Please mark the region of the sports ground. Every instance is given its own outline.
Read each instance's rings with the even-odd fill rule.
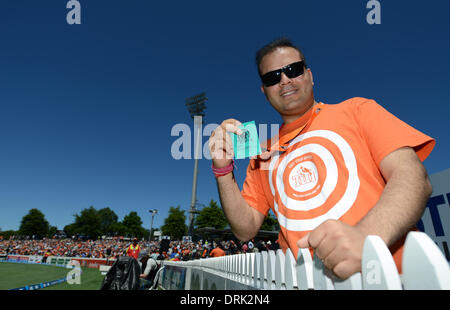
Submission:
[[[7,290],[25,286],[54,280],[64,278],[70,270],[62,267],[40,264],[34,264],[14,263],[2,262],[0,265],[0,290]],[[82,271],[80,280],[80,284],[69,284],[66,282],[40,289],[42,290],[99,290],[101,286],[104,277],[97,268],[93,268],[81,267]]]

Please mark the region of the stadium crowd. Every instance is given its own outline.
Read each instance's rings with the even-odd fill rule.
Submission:
[[[108,240],[88,240],[84,241],[69,239],[44,239],[40,240],[0,240],[0,255],[25,255],[71,257],[100,258],[114,259],[120,256],[126,255],[127,250],[132,242],[117,238]],[[279,248],[277,242],[266,241],[251,241],[243,243],[232,240],[216,241],[206,241],[201,240],[197,242],[185,241],[171,241],[163,252],[161,241],[144,241],[139,241],[140,251],[140,256],[147,255],[156,259],[169,260],[180,260],[184,261],[220,255],[227,255],[268,250],[275,250]],[[215,249],[219,247],[222,251]]]

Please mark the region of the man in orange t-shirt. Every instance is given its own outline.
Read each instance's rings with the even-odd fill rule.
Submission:
[[[279,39],[268,44],[257,52],[257,64],[262,83],[261,90],[283,120],[279,135],[270,139],[262,147],[265,152],[250,161],[242,191],[238,187],[233,175],[233,151],[228,132],[240,135],[240,122],[234,119],[225,120],[211,135],[209,143],[222,206],[235,236],[243,241],[249,240],[256,235],[271,208],[280,223],[279,243],[284,252],[289,247],[296,258],[299,248],[312,248],[327,268],[343,279],[361,270],[362,249],[366,235],[378,235],[388,245],[400,272],[402,251],[405,237],[421,217],[432,190],[426,170],[422,163],[434,147],[435,141],[395,117],[374,101],[363,98],[353,98],[338,104],[324,104],[314,100],[312,72],[307,68],[304,54],[287,39]]]
[[[219,243],[209,254],[210,257],[219,257],[224,256],[226,255],[224,250],[223,250],[221,245]]]

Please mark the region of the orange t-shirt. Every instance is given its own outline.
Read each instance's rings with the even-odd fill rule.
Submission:
[[[212,257],[217,257],[224,256],[226,255],[224,251],[218,247],[214,248],[210,253],[209,256]]]
[[[279,133],[279,142],[282,146],[284,140],[288,139],[286,151],[276,151],[268,161],[251,160],[247,169],[247,176],[241,193],[249,205],[266,216],[271,208],[280,223],[279,243],[284,252],[289,247],[296,258],[298,250],[296,243],[299,239],[328,219],[337,219],[350,225],[354,225],[360,221],[377,202],[385,186],[385,182],[379,168],[380,163],[385,156],[402,147],[408,146],[413,148],[421,161],[425,160],[435,145],[435,141],[397,118],[372,100],[361,98],[353,98],[338,104],[331,105],[319,103],[303,116],[291,123],[281,126]],[[399,270],[401,273],[401,257],[404,239],[389,247]],[[301,132],[295,135],[301,126],[305,126]],[[272,143],[268,140],[266,145],[277,145]]]

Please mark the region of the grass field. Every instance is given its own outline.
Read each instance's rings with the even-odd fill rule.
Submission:
[[[48,265],[32,264],[8,263],[2,262],[0,265],[0,290],[6,290],[33,284],[37,284],[42,282],[54,280],[62,278],[66,276],[69,270],[65,268]],[[66,282],[48,287],[43,289],[50,290],[98,290],[100,287],[104,276],[102,276],[99,270],[95,268],[90,268],[82,267],[81,284],[74,284],[70,285]]]

